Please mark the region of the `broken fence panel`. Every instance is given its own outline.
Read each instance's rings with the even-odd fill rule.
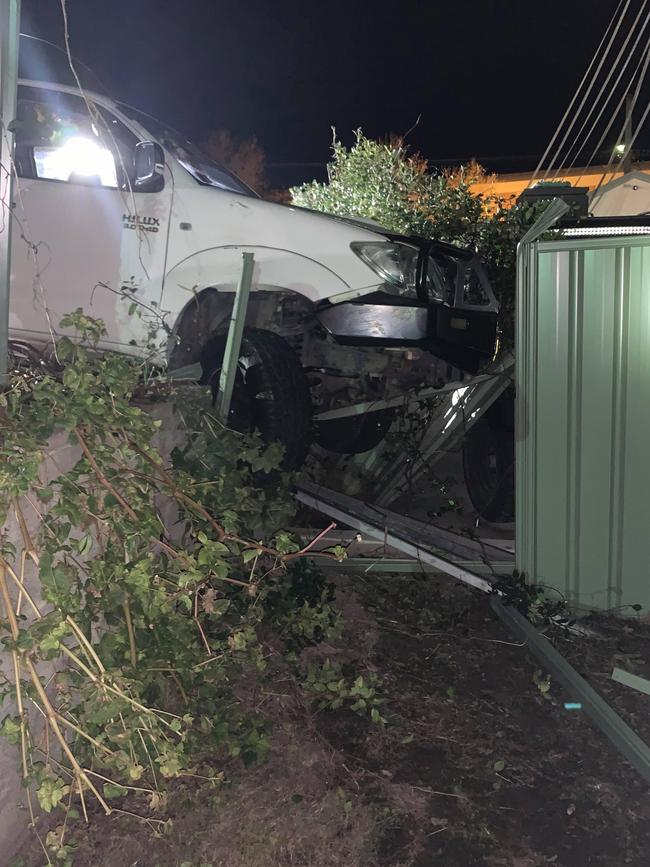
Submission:
[[[646,781],[650,784],[650,748],[585,680],[553,646],[548,638],[540,633],[519,611],[504,602],[494,590],[490,581],[474,573],[462,563],[452,561],[424,547],[403,538],[403,530],[395,531],[387,513],[373,506],[316,486],[302,484],[296,494],[298,500],[332,518],[358,530],[363,534],[379,540],[411,557],[416,561],[435,567],[438,571],[489,594],[493,610],[539,661],[547,672],[553,676],[568,693],[571,700],[568,705],[580,705],[583,710]]]

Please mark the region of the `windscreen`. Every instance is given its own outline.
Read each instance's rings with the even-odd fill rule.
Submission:
[[[156,119],[129,106],[120,104],[120,110],[143,126],[159,144],[163,146],[199,183],[243,195],[257,197],[257,194],[233,173],[203,153],[200,148],[186,139],[177,131]]]

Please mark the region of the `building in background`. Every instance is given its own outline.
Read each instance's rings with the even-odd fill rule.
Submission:
[[[631,172],[625,175],[620,164],[613,166],[601,165],[584,168],[577,167],[562,171],[555,179],[551,174],[545,180],[569,181],[573,186],[588,187],[591,192],[599,188],[597,199],[610,190],[621,187],[621,191],[626,184],[650,185],[650,160],[633,164]],[[502,198],[506,204],[513,204],[521,193],[533,183],[534,171],[505,174],[488,174],[475,180],[470,187],[472,193],[488,198]],[[544,176],[538,176],[534,182],[542,181]],[[626,192],[638,192],[632,189]]]

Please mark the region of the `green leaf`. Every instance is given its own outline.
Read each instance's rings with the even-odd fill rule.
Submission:
[[[86,534],[78,541],[77,546],[77,550],[80,555],[84,556],[89,553],[92,548],[93,544],[93,539],[90,534]]]
[[[223,598],[214,601],[212,610],[211,614],[214,616],[223,616],[230,607],[230,600]]]
[[[64,372],[63,377],[63,382],[65,386],[71,389],[75,389],[78,387],[80,379],[79,374],[74,368],[69,368]]]
[[[341,545],[338,545],[325,549],[324,550],[333,555],[339,562],[343,562],[347,557],[347,552],[345,547]]]
[[[288,533],[284,531],[279,531],[275,537],[275,547],[279,553],[284,554],[289,553],[293,553],[299,550],[300,546],[294,541]]]
[[[143,766],[139,765],[132,765],[128,770],[128,774],[131,781],[138,781],[142,776],[144,772]]]
[[[108,799],[120,797],[123,797],[128,794],[128,789],[118,784],[106,783],[103,786],[103,791],[104,797]]]
[[[68,631],[68,627],[66,621],[61,621],[57,626],[53,627],[39,643],[39,647],[42,652],[45,653],[58,650],[61,644],[61,641]]]
[[[242,553],[242,559],[245,564],[249,562],[259,555],[260,553],[259,549],[252,548],[250,549],[245,549]]]
[[[93,723],[98,726],[104,727],[108,723],[119,718],[120,714],[126,709],[123,701],[119,699],[114,699],[108,701],[104,700],[95,704],[86,712],[88,721]]]
[[[183,593],[178,597],[178,601],[188,612],[192,610],[193,605],[192,601],[192,597],[187,593]]]
[[[6,716],[0,725],[0,735],[6,739],[11,745],[17,745],[20,741],[20,737],[21,727],[19,718],[16,717]]]
[[[181,768],[180,758],[176,753],[169,752],[157,757],[156,761],[159,763],[160,770],[164,777],[169,778],[177,776],[180,772]]]
[[[52,488],[48,486],[49,487],[42,487],[36,489],[36,494],[39,499],[44,502],[48,502],[53,498],[54,494]]]
[[[47,776],[42,781],[36,793],[38,801],[41,807],[45,812],[50,813],[70,791],[70,788],[61,777],[51,776]]]

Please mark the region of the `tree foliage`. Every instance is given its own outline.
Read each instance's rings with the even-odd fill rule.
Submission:
[[[220,129],[211,133],[202,144],[202,149],[213,159],[229,169],[265,200],[283,203],[289,202],[289,194],[287,190],[272,187],[267,176],[265,152],[255,136],[241,137],[234,135],[226,129]]]
[[[238,138],[226,129],[219,129],[212,133],[208,137],[202,144],[202,148],[207,155],[228,168],[255,191],[261,194],[267,187],[265,172],[265,165],[266,159],[264,151],[254,136],[246,138]]]
[[[427,162],[420,154],[411,152],[402,139],[392,138],[386,142],[369,139],[357,129],[354,145],[347,149],[335,136],[332,148],[333,156],[328,168],[328,183],[313,181],[291,190],[293,202],[297,205],[342,216],[356,216],[372,220],[391,232],[426,237],[476,249],[483,258],[502,309],[502,328],[507,337],[511,337],[514,303],[516,251],[517,241],[534,218],[536,209],[507,203],[495,198],[486,199],[472,193],[472,185],[485,175],[475,163],[442,173],[431,172]]]

